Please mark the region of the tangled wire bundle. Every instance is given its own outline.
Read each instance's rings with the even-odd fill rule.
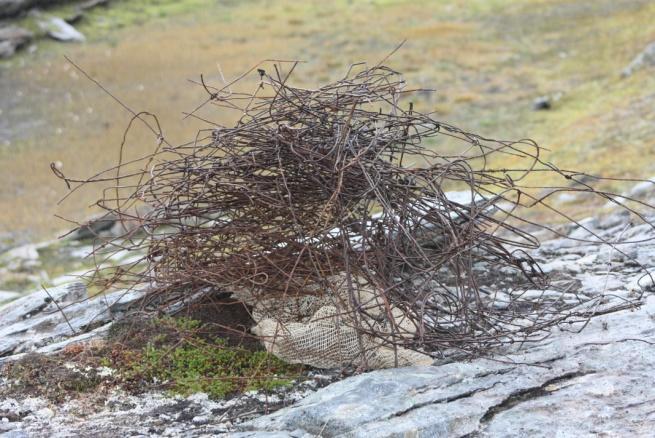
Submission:
[[[98,203],[108,211],[140,221],[146,237],[130,234],[101,245],[146,251],[145,262],[122,267],[104,285],[149,284],[149,298],[170,302],[195,293],[208,294],[227,291],[250,308],[256,325],[252,330],[269,349],[290,362],[301,362],[321,367],[353,365],[372,368],[422,363],[452,347],[476,355],[501,344],[538,339],[548,327],[570,317],[589,317],[575,302],[495,293],[491,286],[499,275],[513,278],[515,289],[544,289],[548,280],[525,250],[538,248],[539,240],[519,228],[521,209],[548,204],[523,182],[534,172],[553,172],[585,186],[576,173],[561,171],[539,160],[539,148],[533,141],[505,142],[482,138],[436,120],[403,103],[408,92],[400,74],[384,66],[353,66],[343,79],[315,90],[293,87],[288,83],[296,64],[277,63],[272,74],[260,69],[255,93],[233,92],[234,83],[215,89],[201,82],[209,94],[206,104],[239,112],[238,122],[232,127],[214,126],[200,133],[195,142],[179,146],[168,145],[150,114],[134,114],[160,137],[160,148],[143,160],[142,171],[122,175],[123,162],[113,169],[116,188]],[[522,164],[514,168],[493,168],[491,163],[503,154]],[[438,152],[441,140],[464,147],[451,155]],[[142,202],[149,206],[148,214],[136,215],[131,207]],[[112,179],[106,176],[80,183]],[[564,190],[553,186],[548,194]],[[445,189],[458,189],[457,196]]]

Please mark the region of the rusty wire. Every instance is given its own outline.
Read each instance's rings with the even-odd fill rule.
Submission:
[[[366,316],[368,303],[356,302],[357,279],[364,279],[390,307],[400,308],[415,328],[410,335],[397,325],[382,335],[363,322],[356,328],[362,333],[385,338],[383,342],[437,355],[449,347],[480,355],[495,346],[539,339],[549,327],[568,319],[590,317],[576,305],[539,299],[525,300],[515,293],[504,306],[492,306],[494,276],[512,276],[515,289],[545,289],[550,281],[529,254],[540,242],[520,224],[556,230],[528,219],[521,213],[536,206],[572,219],[549,203],[551,195],[565,191],[587,192],[621,204],[622,198],[592,188],[581,173],[559,169],[541,159],[539,146],[531,140],[498,141],[471,134],[413,109],[402,75],[388,67],[355,65],[339,81],[311,90],[290,85],[296,63],[274,63],[271,72],[260,68],[238,78],[241,83],[256,79],[254,93],[234,92],[234,82],[217,89],[200,80],[209,97],[203,105],[214,105],[219,111],[235,111],[240,115],[234,127],[211,125],[192,142],[174,147],[165,141],[153,115],[133,112],[135,118],[148,123],[159,138],[157,151],[139,161],[140,171],[123,172],[126,162],[90,179],[68,183],[114,182],[113,188],[105,191],[98,204],[113,215],[139,222],[144,235],[130,231],[99,246],[146,252],[144,258],[94,280],[103,287],[148,285],[150,302],[169,303],[193,296],[247,288],[259,300],[329,293],[328,279],[338,274],[347,277],[352,309]],[[567,183],[561,187],[530,187],[528,179],[539,172],[559,175]],[[469,192],[468,202],[450,197],[448,188]],[[459,146],[453,154],[440,153],[440,141]],[[518,165],[509,168],[493,166],[508,156]],[[147,205],[146,213],[135,213],[135,205]],[[592,233],[597,243],[609,243]]]

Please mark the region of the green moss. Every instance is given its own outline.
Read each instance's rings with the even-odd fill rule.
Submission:
[[[135,393],[141,393],[150,389],[163,389],[175,394],[188,395],[198,392],[204,392],[215,399],[239,392],[254,390],[268,391],[291,384],[301,376],[302,366],[287,364],[266,352],[230,345],[225,340],[210,336],[211,328],[194,319],[165,317],[150,319],[126,320],[112,327],[106,343],[73,344],[56,355],[29,354],[22,360],[0,367],[0,375],[15,383],[0,389],[0,398],[30,395],[45,397],[56,402],[95,391],[101,386],[106,387],[118,386]],[[115,371],[109,375],[99,373],[99,367],[111,368]]]
[[[138,2],[127,0],[115,0],[104,8],[96,8],[86,13],[83,20],[77,28],[92,40],[106,38],[111,31],[125,27],[139,25],[150,21],[174,16],[179,17],[193,13],[205,11],[209,8],[216,8],[216,3],[209,0],[143,0]],[[216,16],[217,22],[230,18],[226,13]]]
[[[236,392],[252,390],[269,390],[290,384],[300,371],[300,367],[287,364],[265,351],[253,351],[240,347],[229,346],[224,340],[200,335],[201,321],[185,318],[161,318],[152,322],[160,332],[151,338],[141,350],[130,350],[114,361],[105,360],[104,365],[118,368],[125,381],[137,384],[143,382],[165,387],[175,394],[187,395],[197,392],[204,392],[214,398],[220,398]]]

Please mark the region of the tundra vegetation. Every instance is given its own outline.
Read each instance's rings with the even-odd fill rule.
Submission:
[[[491,296],[484,289],[502,279],[476,272],[474,265],[481,261],[512,278],[512,287],[544,289],[549,280],[520,248],[534,248],[534,237],[515,228],[522,220],[537,228],[554,213],[565,211],[562,222],[617,198],[609,191],[623,188],[621,178],[652,172],[640,156],[653,145],[652,124],[635,122],[651,117],[643,92],[655,82],[643,71],[622,79],[618,74],[641,44],[632,28],[653,28],[648,1],[598,2],[593,12],[575,2],[539,2],[471,2],[465,5],[436,2],[313,3],[297,5],[197,2],[150,2],[141,10],[118,1],[78,27],[89,36],[90,45],[65,49],[84,69],[54,60],[62,48],[5,62],[12,83],[34,90],[45,89],[55,104],[34,105],[56,146],[44,151],[38,125],[31,136],[13,135],[0,155],[0,177],[31,174],[16,193],[0,198],[0,206],[16,205],[2,220],[11,229],[26,227],[52,233],[52,225],[28,213],[36,206],[17,201],[26,191],[47,205],[66,190],[52,187],[51,176],[30,172],[36,162],[63,162],[59,176],[80,188],[58,210],[63,216],[80,218],[79,207],[96,200],[98,191],[116,184],[95,206],[143,223],[147,232],[96,241],[96,255],[109,248],[132,251],[143,258],[118,267],[93,263],[94,293],[118,287],[155,286],[143,308],[149,310],[199,293],[204,297],[230,286],[247,312],[261,311],[264,300],[296,298],[319,285],[337,300],[338,295],[323,279],[346,272],[347,303],[339,312],[355,316],[357,338],[372,335],[376,347],[406,348],[437,357],[450,347],[481,355],[491,346],[523,340],[564,319],[590,316],[583,297],[553,303],[547,297]],[[208,334],[203,319],[159,317],[119,326],[107,343],[74,347],[53,358],[30,358],[8,366],[8,375],[25,391],[39,368],[60,370],[89,365],[89,378],[72,380],[67,373],[46,375],[70,391],[85,391],[112,382],[137,390],[155,386],[184,394],[200,390],[217,397],[250,389],[270,390],[302,378],[303,368],[285,363],[253,343],[233,343]],[[311,139],[304,161],[330,159],[341,177],[321,186],[327,190],[304,201],[303,218],[291,218],[299,207],[290,200],[303,191],[280,183],[298,169],[267,161],[270,167],[248,167],[244,160],[256,149],[252,142],[273,125],[277,141],[302,149],[305,133]],[[412,99],[396,100],[401,84],[394,69],[378,66],[362,82],[368,87],[380,77],[386,88],[364,95],[370,102],[358,101],[349,83],[333,82],[353,60],[384,58],[392,45],[406,37],[409,41],[389,62],[407,67],[404,79],[418,88]],[[258,199],[257,209],[249,210],[243,198],[221,198],[217,208],[192,203],[193,194],[209,194],[194,177],[210,178],[214,158],[221,166],[220,183],[237,166],[239,188],[248,195],[270,195],[259,187],[273,180],[278,193],[288,193],[289,210],[282,199]],[[284,112],[282,118],[255,123],[274,96],[283,96],[288,103],[302,95],[300,113]],[[261,101],[243,117],[209,112],[249,96],[252,86],[264,89]],[[87,73],[135,108],[147,107],[149,114],[117,114],[115,103],[96,88],[79,82]],[[272,54],[311,61],[287,84],[290,65],[261,65],[261,74],[249,67]],[[156,166],[142,166],[139,182],[122,186],[125,164],[145,155]],[[312,100],[343,86],[347,92],[317,110],[331,123],[317,128]],[[551,151],[546,160],[533,142],[495,142],[487,137],[524,138],[528,133]],[[548,111],[526,111],[540,95],[552,96]],[[443,192],[447,189],[468,190],[469,202],[451,201]],[[368,307],[361,302],[360,278],[376,292]],[[181,81],[190,70],[210,72],[187,88]],[[101,178],[74,180],[91,168],[112,170]],[[383,139],[372,159],[362,139]],[[337,145],[337,159],[314,145],[329,141]],[[477,155],[460,155],[457,140],[482,151]],[[103,19],[109,29],[145,20],[137,33],[130,25],[116,33],[103,29]],[[113,154],[116,138],[125,138],[118,167]],[[564,192],[582,195],[573,202],[549,200]],[[171,209],[161,196],[180,202],[173,190],[190,195]],[[151,209],[138,213],[130,202],[147,200]],[[390,137],[369,135],[379,121]],[[392,196],[373,195],[382,180]],[[436,229],[446,234],[446,240],[423,238]],[[387,104],[377,120],[371,103]],[[179,124],[179,107],[194,115]],[[26,75],[20,79],[11,65],[21,63]],[[404,153],[422,162],[402,165]],[[615,168],[617,148],[622,148],[622,167]],[[246,81],[230,82],[243,71],[250,73]],[[105,367],[115,371],[110,377],[96,375]],[[429,170],[446,176],[443,187]],[[427,272],[445,274],[435,284]],[[249,36],[242,33],[243,22],[251,23]],[[242,123],[253,136],[239,136]],[[196,101],[211,102],[194,112]],[[249,286],[255,296],[238,295]],[[210,225],[222,230],[208,237]],[[467,127],[462,131],[440,119]],[[240,325],[258,323],[247,316]],[[298,245],[310,248],[305,259]],[[223,134],[236,142],[221,144]],[[365,171],[349,174],[360,163]],[[223,148],[215,158],[208,149]],[[594,178],[596,172],[616,178]],[[611,33],[596,33],[598,25]],[[358,234],[363,244],[351,244]]]

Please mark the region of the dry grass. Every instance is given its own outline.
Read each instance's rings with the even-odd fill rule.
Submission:
[[[583,2],[579,0],[436,2],[427,1],[329,2],[251,2],[219,4],[211,1],[193,0],[203,8],[173,8],[174,17],[156,19],[112,32],[103,31],[94,36],[92,23],[81,28],[92,36],[90,44],[77,46],[50,46],[34,55],[22,57],[2,73],[3,89],[24,94],[16,107],[6,108],[8,120],[31,118],[44,121],[11,138],[11,146],[0,146],[0,230],[32,234],[32,239],[50,236],[67,225],[52,219],[53,213],[77,217],[86,217],[93,211],[85,209],[95,194],[82,191],[74,201],[55,209],[55,203],[66,189],[52,177],[47,166],[52,161],[61,160],[68,175],[87,175],[114,163],[128,114],[75,73],[60,55],[65,52],[136,109],[158,113],[168,136],[174,143],[192,138],[200,125],[192,121],[182,121],[178,108],[192,108],[202,92],[185,82],[200,72],[214,79],[218,77],[216,62],[221,62],[226,76],[235,76],[260,60],[271,56],[309,60],[298,85],[315,85],[340,76],[342,65],[361,60],[377,60],[405,37],[408,43],[391,63],[406,72],[410,83],[437,89],[436,95],[424,94],[415,106],[421,110],[438,110],[437,116],[466,129],[494,137],[516,138],[531,137],[552,151],[552,159],[563,167],[578,168],[610,175],[648,177],[655,172],[653,161],[642,158],[655,150],[654,110],[647,103],[655,93],[655,75],[645,70],[625,80],[618,79],[622,67],[650,41],[655,40],[655,3],[639,0]],[[531,112],[531,102],[536,96],[562,91],[563,97],[550,112]],[[153,148],[152,139],[136,132],[128,140],[130,157],[144,154]]]

